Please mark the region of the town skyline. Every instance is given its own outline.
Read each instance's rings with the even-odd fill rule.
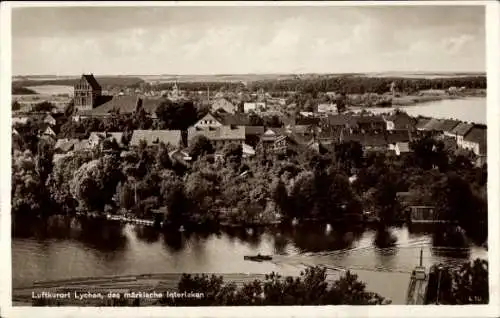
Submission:
[[[175,7],[81,7],[51,8],[15,8],[12,14],[13,30],[13,74],[18,76],[55,74],[61,77],[85,73],[131,75],[141,74],[146,75],[173,74],[179,75],[244,74],[369,73],[403,72],[412,73],[485,72],[485,9],[480,6],[459,6],[295,7]],[[41,58],[46,63],[37,63]]]

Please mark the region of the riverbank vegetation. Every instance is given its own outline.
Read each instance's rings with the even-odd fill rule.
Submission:
[[[458,305],[481,304],[489,304],[488,260],[477,259],[473,261],[466,263],[454,268],[447,265],[437,264],[431,267],[425,302],[427,304]]]
[[[326,269],[321,267],[308,267],[297,277],[284,277],[274,272],[266,276],[263,280],[258,279],[238,285],[234,282],[225,280],[223,276],[200,274],[183,274],[177,284],[177,290],[169,290],[155,289],[156,294],[163,293],[165,297],[154,300],[122,297],[118,299],[106,300],[93,299],[89,300],[87,305],[100,306],[193,306],[279,306],[302,305],[381,305],[390,304],[391,301],[375,293],[367,291],[364,283],[358,280],[358,276],[348,271],[338,279],[333,281],[327,278]],[[33,299],[33,306],[71,305],[71,300]],[[167,291],[173,293],[197,295],[202,297],[181,297],[173,298],[168,296]],[[85,304],[80,302],[80,306]]]

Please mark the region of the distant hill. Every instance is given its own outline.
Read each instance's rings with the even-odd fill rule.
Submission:
[[[484,77],[487,73],[469,73],[461,72],[453,73],[437,72],[433,73],[427,72],[383,72],[375,73],[314,73],[292,74],[225,74],[203,75],[179,75],[171,74],[149,75],[117,75],[95,76],[102,86],[134,86],[146,82],[152,83],[191,82],[210,82],[214,83],[221,82],[242,82],[246,83],[262,81],[308,80],[311,79],[323,79],[343,77],[367,77],[378,78],[423,79],[455,78],[466,77]],[[39,76],[13,76],[13,87],[52,85],[74,85],[80,76],[73,76],[37,75]]]

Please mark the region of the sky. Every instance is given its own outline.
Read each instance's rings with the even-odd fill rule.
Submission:
[[[103,75],[210,74],[288,73],[349,73],[384,72],[486,72],[485,8],[481,6],[375,6],[340,7],[336,6],[282,7],[181,7],[72,7],[14,8],[12,12],[12,47],[13,75],[77,75],[90,72]]]

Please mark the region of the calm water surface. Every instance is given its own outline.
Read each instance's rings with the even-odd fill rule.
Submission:
[[[275,271],[285,275],[296,275],[308,265],[325,265],[332,275],[341,275],[340,269],[350,268],[366,283],[368,289],[392,300],[394,304],[403,304],[410,273],[418,261],[421,246],[424,252],[424,266],[438,262],[459,263],[476,257],[487,258],[486,249],[473,246],[460,252],[432,247],[431,235],[421,232],[414,232],[405,227],[390,229],[398,240],[396,248],[380,249],[373,245],[375,231],[368,229],[338,229],[323,225],[301,226],[291,229],[275,229],[252,233],[242,230],[216,234],[161,233],[151,228],[129,225],[111,225],[94,222],[64,221],[49,225],[25,227],[23,232],[17,232],[12,242],[13,274],[13,287],[29,286],[36,280],[52,280],[68,278],[131,274],[176,272],[209,273],[268,273]],[[273,261],[258,263],[243,260],[243,256],[257,253],[274,255]]]
[[[456,119],[461,121],[472,122],[482,124],[486,124],[487,113],[486,98],[480,97],[469,97],[469,98],[450,100],[444,100],[418,104],[413,106],[397,107],[413,116],[417,116],[419,115],[443,119]],[[389,112],[396,108],[368,108],[369,111],[376,113],[380,113]]]

